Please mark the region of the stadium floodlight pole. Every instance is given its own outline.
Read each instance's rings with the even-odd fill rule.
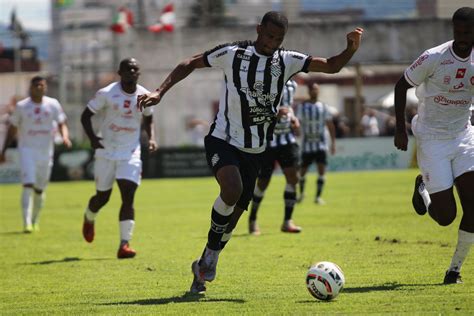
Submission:
[[[15,85],[15,94],[16,96],[20,95],[20,84],[22,68],[21,65],[21,48],[22,40],[19,35],[15,32],[14,38],[15,36],[14,55],[14,63]]]

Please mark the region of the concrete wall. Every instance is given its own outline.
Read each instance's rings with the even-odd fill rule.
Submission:
[[[346,44],[346,34],[357,26],[363,27],[365,31],[361,48],[354,57],[352,62],[359,62],[363,64],[384,63],[409,63],[415,59],[426,49],[451,39],[451,24],[449,20],[425,20],[411,21],[375,21],[358,23],[348,22],[327,24],[301,25],[291,25],[284,41],[284,47],[308,53],[314,56],[330,57],[342,51]],[[136,34],[127,45],[122,46],[120,54],[122,57],[134,55],[142,62],[142,75],[141,82],[150,89],[156,89],[171,70],[183,59],[211,48],[218,44],[237,40],[256,39],[255,26],[242,27],[213,28],[201,29],[184,28],[172,34],[152,34],[144,32]],[[169,91],[157,111],[156,121],[161,145],[182,144],[187,142],[187,135],[184,129],[185,117],[192,115],[209,120],[213,119],[211,103],[219,98],[222,75],[219,70],[204,69],[196,71]],[[388,87],[384,83],[379,93],[372,88],[364,90],[374,95],[381,95],[386,92]],[[351,93],[352,90],[344,89],[344,94]]]

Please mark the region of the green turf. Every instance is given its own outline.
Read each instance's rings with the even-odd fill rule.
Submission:
[[[210,220],[210,208],[219,190],[213,178],[144,180],[136,195],[136,227],[132,245],[139,252],[135,259],[117,260],[119,195],[116,187],[110,201],[97,218],[95,242],[88,244],[81,237],[81,227],[84,207],[94,190],[94,182],[53,183],[49,186],[40,232],[28,235],[22,233],[19,199],[20,185],[0,185],[0,314],[176,314],[180,315],[199,314],[250,314],[254,315],[358,313],[461,314],[474,314],[474,258],[472,253],[463,266],[464,284],[445,286],[441,283],[455,246],[460,215],[450,227],[440,228],[427,216],[416,216],[410,203],[415,170],[404,171],[341,173],[328,173],[324,195],[327,205],[315,205],[311,198],[315,188],[315,174],[307,176],[307,199],[296,207],[294,220],[304,228],[300,235],[283,234],[279,231],[283,216],[283,196],[284,178],[275,176],[262,203],[258,220],[263,234],[257,237],[247,235],[247,214],[243,215],[242,220],[220,259],[217,279],[209,285],[205,297],[186,295],[192,279],[190,268],[191,262],[199,256],[205,243]],[[315,301],[305,288],[305,275],[309,264],[323,260],[338,263],[346,275],[346,288],[336,300],[329,302]]]

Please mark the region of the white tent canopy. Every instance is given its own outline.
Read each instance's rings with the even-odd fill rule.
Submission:
[[[394,91],[392,90],[387,94],[379,98],[375,103],[377,105],[381,106],[385,108],[389,108],[393,106],[394,106]],[[416,88],[411,88],[407,90],[407,105],[417,105],[419,101],[415,93]]]

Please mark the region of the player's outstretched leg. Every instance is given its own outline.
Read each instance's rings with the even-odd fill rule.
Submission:
[[[32,196],[34,193],[32,186],[23,186],[23,189],[21,199],[22,210],[24,229],[24,233],[31,233],[33,230],[31,215],[32,213]]]
[[[97,216],[99,211],[108,201],[110,197],[112,190],[106,191],[96,191],[96,195],[95,195],[90,198],[88,206],[85,211],[83,220],[82,233],[85,240],[90,243],[94,240],[95,234],[95,230],[94,225],[96,216]]]
[[[33,194],[32,213],[32,220],[33,230],[37,232],[40,230],[39,225],[39,221],[40,213],[42,209],[44,202],[45,198],[45,194],[42,190],[35,190]]]
[[[261,202],[264,196],[265,190],[266,189],[260,189],[258,183],[255,187],[253,195],[252,200],[251,208],[249,216],[249,234],[256,236],[260,235],[261,233],[260,229],[257,223],[257,213]]]
[[[284,193],[285,208],[285,212],[284,221],[281,227],[281,232],[292,233],[298,233],[302,231],[301,227],[295,225],[292,219],[293,209],[294,211],[294,206],[296,202],[296,186],[288,183],[287,182]]]
[[[422,175],[421,174],[416,177],[415,182],[414,193],[413,191],[412,202],[413,206],[417,214],[422,215],[426,214],[428,208],[426,205],[430,206],[429,205],[431,202],[428,191],[426,190],[425,185],[423,181]]]

